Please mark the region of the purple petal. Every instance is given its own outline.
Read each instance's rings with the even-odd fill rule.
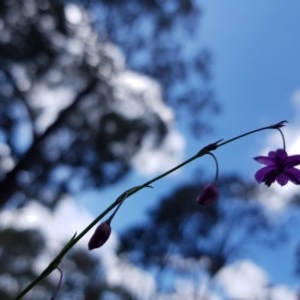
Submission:
[[[292,167],[297,165],[300,164],[300,155],[290,155],[292,156],[288,156],[285,161],[286,167]]]
[[[262,164],[269,165],[269,166],[273,165],[271,166],[275,165],[275,163],[274,159],[267,156],[256,156],[258,157],[254,157],[253,159]]]
[[[290,179],[289,180],[295,184],[299,185],[300,183],[300,170],[296,168],[291,168],[285,171],[286,176]]]
[[[268,153],[268,157],[273,158],[274,158],[278,155],[276,155],[277,150],[275,151],[271,151]]]
[[[280,174],[277,178],[276,180],[278,183],[279,184],[282,186],[286,185],[288,182],[290,178],[289,177],[285,172],[284,174]]]
[[[217,200],[219,193],[216,184],[206,184],[199,196],[197,197],[196,202],[197,204],[206,206],[207,205],[212,204]]]
[[[259,183],[263,183],[261,182],[265,181],[267,175],[271,172],[275,170],[276,172],[276,167],[272,166],[268,166],[264,167],[260,169],[256,172],[254,176],[256,180]]]
[[[287,158],[288,157],[287,152],[283,149],[277,149],[275,152],[275,156],[278,158],[282,159],[283,160]],[[271,156],[271,152],[272,152],[274,151],[271,151],[269,154],[269,156]],[[272,155],[272,157],[274,156],[273,152]]]
[[[272,182],[273,184],[277,178],[280,174],[277,169],[274,169],[272,170],[266,174],[266,175],[264,179],[264,181],[267,186],[271,186]]]
[[[106,243],[106,242],[109,238],[111,232],[111,228],[108,220],[100,224],[96,229],[93,235],[89,241],[88,246],[89,250],[90,250],[101,247],[102,245]]]

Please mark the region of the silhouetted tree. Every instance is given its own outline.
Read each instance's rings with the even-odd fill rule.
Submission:
[[[190,130],[197,136],[212,125],[202,112],[217,112],[219,108],[215,101],[209,81],[212,58],[211,53],[202,42],[202,19],[204,14],[200,2],[191,0],[171,0],[165,1],[155,0],[137,1],[133,0],[125,1],[102,1],[86,0],[82,2],[94,12],[96,25],[104,37],[108,37],[122,48],[129,64],[133,69],[151,76],[158,80],[163,85],[164,99],[176,110],[178,118],[183,117]]]
[[[0,291],[1,299],[6,300],[14,299],[18,291],[31,281],[35,279],[40,268],[39,264],[43,256],[47,257],[53,255],[47,242],[39,230],[35,230],[31,229],[21,230],[13,228],[5,228],[0,231],[0,248],[1,252],[0,261]],[[88,252],[78,246],[68,255],[64,259],[60,267],[63,273],[62,284],[58,295],[59,299],[84,299],[88,300],[101,299],[109,293],[115,297],[119,297],[122,299],[136,299],[124,286],[113,286],[107,283],[103,272],[103,268],[99,259],[91,256]],[[54,293],[58,284],[59,276],[51,276],[41,282],[23,299],[49,299]],[[53,272],[53,274],[59,275],[59,271]]]
[[[198,35],[200,8],[187,1],[174,1],[170,11],[159,1],[136,2],[132,1],[95,1],[5,0],[0,3],[0,207],[25,205],[28,200],[36,200],[52,208],[56,205],[63,193],[74,193],[84,187],[102,187],[120,181],[130,170],[135,158],[144,148],[154,149],[161,146],[174,127],[174,117],[169,106],[177,107],[178,114],[184,114],[185,106],[189,109],[191,125],[199,131],[204,125],[199,115],[207,106],[216,107],[207,84],[210,56],[207,50],[196,48],[195,52],[187,54],[190,49],[188,42]],[[15,228],[2,228],[0,233],[1,261],[1,282],[11,282],[0,288],[1,299],[11,299],[18,289],[36,277],[38,272],[33,268],[37,258],[48,250],[47,242],[39,230],[22,230]],[[83,296],[87,299],[94,299],[109,292],[124,299],[135,299],[123,286],[109,286],[93,273],[102,268],[92,258],[76,249],[63,261],[64,281],[60,293],[61,297]],[[48,278],[29,294],[29,299],[48,299],[58,283]],[[140,73],[149,75],[160,82],[158,82]],[[89,12],[95,13],[91,19]],[[82,7],[85,2],[87,10]],[[126,60],[130,68],[126,67]]]
[[[201,190],[202,184],[192,184],[179,187],[162,200],[155,208],[150,211],[148,221],[128,229],[122,234],[119,252],[131,261],[150,270],[157,270],[158,278],[158,283],[164,290],[166,282],[170,285],[170,279],[167,274],[171,273],[183,277],[189,276],[200,280],[204,270],[211,278],[229,262],[246,253],[247,246],[255,241],[266,242],[283,242],[279,239],[280,231],[272,232],[272,227],[265,212],[259,203],[253,201],[257,192],[253,183],[249,183],[235,176],[227,176],[220,180],[220,198],[215,204],[201,207],[194,201]]]
[[[0,206],[6,204],[13,196],[14,204],[22,205],[31,197],[52,207],[59,200],[62,193],[71,193],[83,187],[94,186],[101,187],[118,181],[128,173],[134,158],[144,146],[152,148],[159,147],[173,127],[172,114],[161,98],[175,103],[175,90],[189,72],[196,68],[199,76],[208,74],[206,55],[199,53],[194,57],[184,55],[185,42],[179,46],[174,34],[178,26],[191,34],[182,33],[185,39],[190,38],[195,31],[190,23],[201,11],[184,1],[173,1],[177,8],[171,14],[157,1],[135,2],[90,2],[89,9],[98,8],[95,30],[88,14],[82,7],[70,2],[41,0],[29,1],[7,1],[0,3],[0,16],[2,21],[0,47],[0,139],[1,145],[0,158]],[[211,101],[193,86],[194,95],[190,96],[186,89],[178,93],[188,107],[192,103],[201,109]],[[164,85],[165,92],[162,96],[159,86],[152,80],[126,69],[124,59],[117,48],[109,42],[110,37],[121,45],[132,67],[156,78]],[[141,55],[147,50],[149,61],[144,60],[139,64],[133,62],[135,55]],[[148,18],[151,29],[142,28]],[[124,36],[131,37],[125,44]],[[140,50],[139,43],[144,45]],[[148,49],[150,43],[153,47]]]

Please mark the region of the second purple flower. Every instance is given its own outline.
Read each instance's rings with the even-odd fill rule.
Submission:
[[[89,250],[90,250],[101,247],[109,238],[111,233],[110,221],[106,221],[99,224],[89,242],[88,245]]]
[[[196,200],[196,203],[202,206],[206,206],[215,203],[219,195],[219,193],[216,184],[208,184],[206,185],[205,185],[202,191]]]

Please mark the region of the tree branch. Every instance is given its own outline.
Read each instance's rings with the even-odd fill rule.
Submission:
[[[77,94],[74,100],[68,107],[61,111],[56,120],[40,135],[35,138],[32,144],[12,170],[8,172],[5,178],[0,183],[0,207],[2,207],[8,202],[11,197],[18,189],[17,176],[20,171],[26,169],[29,165],[32,158],[36,159],[39,155],[40,146],[43,141],[56,130],[61,126],[67,116],[71,113],[81,100],[91,92],[96,85],[98,79],[93,78],[89,84],[81,91]]]

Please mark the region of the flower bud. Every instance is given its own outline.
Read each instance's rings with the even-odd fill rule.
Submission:
[[[109,238],[111,231],[110,222],[108,221],[107,221],[100,223],[100,224],[96,229],[88,244],[88,246],[89,250],[90,250],[101,247]]]
[[[202,206],[206,206],[214,203],[217,199],[219,195],[219,193],[216,184],[206,184],[199,196],[197,197],[196,202],[198,204]]]

